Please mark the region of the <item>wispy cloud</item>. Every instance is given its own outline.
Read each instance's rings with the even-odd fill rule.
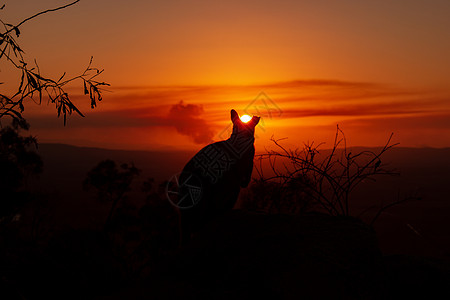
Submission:
[[[361,117],[368,116],[372,117],[377,116],[382,117],[396,115],[400,116],[411,115],[418,115],[434,113],[439,114],[442,112],[442,108],[446,106],[448,111],[450,111],[450,106],[447,105],[450,101],[450,98],[439,98],[437,99],[428,98],[420,100],[414,99],[406,99],[394,101],[383,102],[361,101],[350,104],[323,103],[314,107],[304,108],[290,107],[283,109],[283,118],[317,117],[328,116],[359,116]]]

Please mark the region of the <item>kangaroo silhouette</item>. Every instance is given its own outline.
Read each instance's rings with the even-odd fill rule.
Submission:
[[[178,204],[180,216],[180,240],[181,246],[189,241],[193,233],[197,232],[215,217],[233,208],[237,200],[241,187],[247,187],[251,179],[255,151],[254,144],[254,134],[255,128],[261,117],[254,116],[246,123],[240,120],[238,113],[232,108],[231,113],[231,120],[233,124],[232,134],[228,139],[210,144],[201,149],[185,166],[179,177],[179,200]]]

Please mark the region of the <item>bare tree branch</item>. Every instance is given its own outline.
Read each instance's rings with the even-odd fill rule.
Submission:
[[[18,70],[21,74],[18,84],[17,90],[12,96],[0,93],[0,121],[7,116],[13,119],[23,119],[22,114],[25,108],[24,103],[27,99],[41,105],[43,97],[47,97],[50,103],[54,103],[59,118],[62,114],[65,126],[67,121],[67,116],[74,112],[84,118],[83,114],[70,99],[70,95],[64,90],[68,84],[78,80],[83,82],[83,94],[89,97],[91,104],[91,108],[96,107],[98,101],[102,101],[102,94],[105,86],[109,86],[108,83],[96,80],[104,71],[92,66],[92,56],[85,71],[80,75],[64,80],[66,72],[57,80],[43,76],[35,59],[32,67],[24,58],[23,51],[16,41],[14,35],[18,38],[20,34],[19,27],[26,22],[46,13],[57,11],[73,5],[79,2],[78,0],[66,5],[40,12],[22,21],[16,27],[1,20],[0,21],[6,31],[0,34],[0,44],[3,48],[0,51],[0,59],[6,59],[12,67]]]
[[[383,164],[381,159],[384,153],[399,144],[392,144],[392,133],[389,137],[385,145],[378,151],[365,150],[355,153],[348,149],[346,139],[342,130],[337,126],[332,149],[323,151],[318,149],[324,144],[322,143],[316,146],[312,143],[304,144],[302,149],[287,149],[277,140],[272,137],[272,141],[279,150],[271,150],[256,156],[259,161],[255,166],[259,177],[258,182],[260,186],[265,183],[272,185],[272,191],[275,184],[277,196],[271,198],[274,202],[269,204],[269,208],[288,206],[292,212],[294,207],[301,207],[305,210],[308,206],[319,207],[333,215],[350,215],[350,196],[355,188],[366,180],[375,180],[376,176],[387,175],[398,175],[395,171],[388,169],[386,164]],[[272,175],[265,175],[264,169],[269,169]]]
[[[44,11],[37,13],[34,15],[27,18],[22,21],[17,25],[13,27],[4,33],[4,34],[8,34],[14,30],[18,30],[16,29],[18,28],[26,22],[35,18],[39,16],[50,12],[54,12],[71,6],[79,2],[81,0],[77,0],[69,4],[55,8],[52,9],[48,9]]]

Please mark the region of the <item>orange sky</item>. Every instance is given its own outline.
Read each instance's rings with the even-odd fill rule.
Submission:
[[[82,71],[92,54],[96,65],[105,69],[104,80],[113,84],[96,110],[90,110],[88,100],[78,96],[78,90],[73,90],[75,100],[87,118],[72,117],[65,129],[51,107],[28,104],[26,114],[39,141],[124,149],[195,149],[211,141],[226,137],[230,108],[261,115],[263,120],[257,129],[257,148],[268,146],[272,134],[277,138],[289,137],[286,143],[295,146],[307,141],[331,142],[337,123],[344,130],[351,145],[375,146],[383,144],[394,131],[394,141],[404,146],[450,147],[450,42],[448,31],[450,27],[450,2],[446,1],[150,1],[130,0],[126,2],[98,0],[83,1],[63,11],[43,16],[24,25],[19,41],[30,59],[37,58],[43,74],[57,77],[65,71],[72,75]],[[1,19],[14,23],[38,11],[71,2],[52,0],[15,0],[6,2]],[[11,80],[14,76],[2,69],[0,81]]]

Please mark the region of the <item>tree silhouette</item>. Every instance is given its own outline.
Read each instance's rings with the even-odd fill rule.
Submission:
[[[98,199],[102,201],[111,202],[111,207],[105,223],[105,230],[109,225],[119,202],[123,200],[126,193],[130,190],[130,186],[134,178],[140,174],[140,170],[135,167],[134,165],[122,164],[119,169],[116,163],[112,160],[106,160],[102,161],[90,171],[88,172],[87,177],[83,182],[83,186],[85,190],[89,190],[93,188],[97,190]]]
[[[20,135],[20,130],[29,130],[29,124],[22,120],[14,120],[11,126],[7,126],[0,129],[0,164],[1,168],[0,177],[0,220],[5,221],[14,215],[19,207],[26,201],[27,194],[24,190],[24,186],[27,178],[31,176],[36,175],[42,172],[43,163],[40,157],[35,150],[37,147],[37,141],[33,136],[24,137]]]
[[[0,19],[0,61],[10,68],[18,70],[21,75],[15,81],[19,83],[17,89],[13,94],[0,93],[0,121],[6,117],[11,117],[12,119],[23,120],[22,112],[25,110],[24,102],[31,101],[40,104],[43,100],[47,98],[49,102],[55,104],[58,117],[62,114],[65,126],[67,117],[74,112],[81,116],[85,117],[78,109],[70,99],[69,95],[65,90],[68,85],[74,81],[83,81],[83,93],[89,96],[91,103],[91,108],[95,107],[98,101],[102,101],[102,87],[110,85],[108,83],[97,81],[97,78],[103,71],[92,66],[92,56],[87,67],[83,73],[70,79],[65,79],[65,72],[58,80],[46,77],[42,74],[35,59],[33,63],[29,63],[25,57],[24,51],[19,45],[17,41],[21,33],[20,28],[23,24],[43,14],[60,10],[73,5],[81,0],[77,0],[69,4],[53,9],[45,10],[23,20],[16,25],[10,24]],[[0,10],[4,9],[6,5],[2,5]],[[6,82],[0,82],[1,85]]]

